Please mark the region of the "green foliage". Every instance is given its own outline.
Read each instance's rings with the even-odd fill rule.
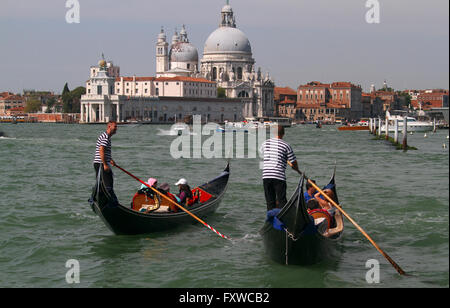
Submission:
[[[70,91],[68,87],[68,84],[66,83],[62,94],[63,110],[64,113],[79,113],[81,109],[80,108],[80,102],[81,96],[85,94],[86,92],[86,88],[81,86],[74,89],[74,90]]]
[[[224,88],[218,87],[217,90],[217,97],[220,98],[226,98],[226,92]]]
[[[25,108],[25,110],[23,110],[27,113],[31,113],[38,112],[41,108],[41,100],[35,97],[31,97],[27,100]]]

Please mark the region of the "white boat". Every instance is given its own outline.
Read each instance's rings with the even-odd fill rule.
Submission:
[[[407,125],[407,132],[420,132],[433,131],[434,127],[433,122],[429,121],[419,121],[413,117],[406,117]],[[398,120],[398,131],[403,132],[404,118],[405,117],[397,115],[391,116],[387,110],[386,114],[389,124],[389,132],[395,132],[395,120]],[[386,131],[385,125],[381,125],[381,133]]]

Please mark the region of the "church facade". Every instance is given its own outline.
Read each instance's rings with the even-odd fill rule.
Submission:
[[[90,78],[86,83],[87,92],[81,99],[81,123],[104,122],[111,120],[121,121],[142,120],[165,123],[200,113],[205,121],[223,122],[227,121],[241,121],[246,118],[274,116],[275,112],[274,99],[274,83],[267,73],[264,77],[260,68],[256,71],[250,42],[244,33],[236,27],[236,22],[232,8],[228,3],[222,8],[219,26],[207,39],[204,47],[203,56],[200,62],[197,48],[189,42],[187,31],[184,24],[179,34],[176,30],[169,45],[165,31],[161,29],[156,41],[156,77],[128,77],[120,76],[120,68],[102,59],[98,65],[91,67]],[[226,97],[218,98],[219,90]]]

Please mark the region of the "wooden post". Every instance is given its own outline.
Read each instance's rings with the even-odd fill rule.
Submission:
[[[389,120],[387,116],[386,115],[385,124],[385,139],[388,140],[389,140]]]
[[[380,116],[378,119],[378,134],[376,135],[381,136],[381,134],[382,122]]]
[[[403,140],[402,147],[405,152],[407,149],[407,118],[405,115],[403,118]]]
[[[369,118],[369,132],[372,133],[372,118]]]
[[[394,124],[394,141],[397,145],[398,143],[398,136],[399,130],[398,132],[399,128],[398,124],[398,120],[396,117]]]
[[[436,118],[434,118],[433,121],[433,132],[436,133]]]

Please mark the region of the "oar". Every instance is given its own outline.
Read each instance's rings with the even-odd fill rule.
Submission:
[[[372,238],[353,220],[340,206],[325,193],[313,182],[307,178],[305,177],[310,185],[311,185],[323,196],[339,210],[357,229],[361,232],[378,251],[388,260],[397,271],[400,275],[406,275],[406,274],[401,268],[388,254],[384,252]],[[292,167],[292,165],[288,160],[288,164]],[[302,172],[298,171],[301,176]]]
[[[114,166],[116,167],[136,180],[141,183],[145,185],[151,189],[162,197],[176,206],[188,214],[201,223],[209,229],[214,232],[221,237],[225,239],[231,240],[231,238],[227,237],[228,236],[222,234],[213,228],[205,222],[189,211],[168,197],[149,185],[149,184],[141,180],[129,172],[125,170],[116,164]]]

